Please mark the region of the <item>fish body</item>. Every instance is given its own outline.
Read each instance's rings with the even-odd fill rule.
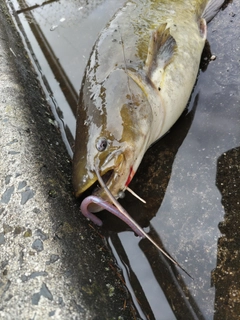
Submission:
[[[97,180],[96,169],[100,172],[108,188],[115,198],[119,197],[131,181],[147,149],[168,131],[182,113],[186,106],[192,91],[198,73],[200,60],[206,37],[206,19],[210,20],[219,8],[223,1],[215,0],[137,0],[128,2],[116,14],[99,36],[93,49],[84,76],[80,93],[77,120],[77,126],[73,164],[73,184],[76,196],[80,195],[92,185]],[[107,199],[104,189],[99,187],[94,193],[102,198]]]

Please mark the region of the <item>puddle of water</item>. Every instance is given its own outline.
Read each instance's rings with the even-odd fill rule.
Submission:
[[[218,58],[209,64],[206,72],[201,72],[191,98],[188,109],[168,134],[148,151],[131,185],[136,192],[148,202],[145,206],[128,194],[122,204],[136,220],[142,225],[157,242],[162,244],[169,253],[194,277],[193,281],[166,261],[145,239],[141,240],[134,236],[132,232],[127,232],[124,224],[105,213],[101,213],[108,236],[109,244],[123,272],[126,283],[141,319],[190,319],[221,320],[229,317],[227,305],[231,305],[231,300],[225,301],[225,312],[221,308],[221,301],[231,293],[228,281],[222,282],[223,276],[227,277],[227,273],[222,271],[230,267],[226,265],[227,248],[231,254],[233,249],[225,244],[232,237],[224,235],[237,223],[231,216],[239,211],[240,206],[237,198],[240,187],[239,176],[239,139],[240,135],[239,114],[239,48],[239,24],[235,15],[240,8],[238,3],[234,2],[220,12],[209,25],[208,37],[212,52]],[[105,0],[87,1],[48,1],[41,7],[41,1],[10,0],[8,5],[17,12],[16,19],[23,27],[26,38],[36,61],[42,83],[50,88],[49,98],[52,102],[53,112],[62,130],[63,137],[70,155],[75,133],[75,118],[78,93],[85,68],[93,45],[100,30],[104,27],[118,7],[121,7],[124,1]],[[220,230],[225,234],[220,233],[218,226],[222,220]],[[239,277],[234,279],[239,286]],[[232,319],[238,318],[231,313]],[[217,309],[214,313],[214,302]]]
[[[71,146],[73,146],[76,126],[76,122],[75,118],[78,95],[85,67],[89,58],[90,53],[98,35],[100,30],[103,29],[114,13],[124,2],[123,0],[116,2],[112,0],[106,0],[86,1],[82,0],[76,1],[52,1],[12,0],[8,2],[11,9],[15,14],[18,25],[23,27],[22,33],[26,36],[24,40],[28,49],[33,56],[40,75],[40,79],[52,105],[52,110],[57,121],[62,130],[63,139],[70,155],[72,156]]]

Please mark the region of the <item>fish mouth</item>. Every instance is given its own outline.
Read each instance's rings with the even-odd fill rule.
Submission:
[[[99,196],[99,193],[101,193],[102,188],[97,179],[96,179],[94,183],[89,187],[87,191],[89,194]],[[114,176],[114,169],[111,169],[109,170],[103,174],[101,174],[101,178],[102,178],[106,186],[108,186],[111,180]]]
[[[117,199],[122,196],[126,188],[132,177],[130,174],[131,170],[130,170],[133,158],[125,148],[124,152],[119,152],[119,150],[111,155],[112,156],[104,159],[100,159],[97,156],[94,161],[91,169],[91,173],[92,177],[86,180],[82,183],[82,187],[78,189],[78,195],[82,201],[86,196],[93,195],[104,200],[109,202],[109,191],[113,197],[113,198]],[[97,204],[94,203],[89,205],[89,211],[93,212],[98,212],[104,209]],[[90,177],[90,173],[86,176]]]
[[[114,170],[114,169],[111,169],[109,170],[105,173],[102,175],[101,176],[103,180],[103,181],[107,186],[109,182],[113,177],[115,173]]]
[[[97,196],[97,197],[109,202],[109,198],[106,193],[105,189],[111,190],[110,191],[117,200],[118,196],[118,192],[114,192],[115,190],[119,191],[116,187],[116,185],[122,184],[119,180],[119,176],[118,169],[116,168],[109,168],[102,171],[97,168],[96,168],[95,172],[93,171],[91,172],[95,175],[91,179],[87,180],[85,185],[83,185],[83,188],[79,189],[78,192],[78,197],[80,201],[82,201],[87,197],[91,195]],[[98,212],[104,209],[96,204],[93,203],[89,205],[89,211],[93,212]],[[105,186],[103,189],[103,187],[99,180],[97,176],[96,171],[98,172]],[[124,186],[124,182],[123,180],[123,184]],[[119,190],[120,192],[120,187]]]
[[[111,191],[111,189],[116,189],[114,185],[114,181],[119,178],[118,172],[117,171],[113,169],[109,169],[108,171],[102,174],[100,174],[106,188],[113,194],[114,198],[118,199],[118,194],[120,190],[120,188],[118,192]],[[104,200],[109,201],[109,198],[106,193],[104,189],[100,184],[98,180],[97,179],[91,188],[92,192],[91,194],[100,198]],[[98,205],[94,203],[93,203],[89,205],[89,210],[94,213],[103,210],[103,208]],[[110,187],[113,186],[113,188]]]
[[[121,153],[116,156],[111,158],[109,157],[111,161],[105,161],[104,158],[100,160],[99,157],[95,157],[95,159],[89,167],[82,169],[82,163],[80,162],[75,165],[73,177],[73,183],[75,191],[75,197],[82,199],[86,195],[95,194],[100,192],[101,187],[99,184],[98,178],[96,172],[98,172],[103,179],[105,185],[106,184],[108,188],[115,187],[113,181],[118,182],[118,176],[122,176],[122,168],[124,167],[125,159],[124,155]]]
[[[105,166],[95,162],[95,169],[96,179],[91,188],[91,194],[109,202],[109,194],[110,192],[113,198],[118,199],[126,189],[126,183],[128,180],[128,169],[129,161],[126,161],[125,155],[122,152],[116,156],[113,163],[109,163]],[[89,210],[94,213],[103,210],[99,205],[93,203],[89,205]]]

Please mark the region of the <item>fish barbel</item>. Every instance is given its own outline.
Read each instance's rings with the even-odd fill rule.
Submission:
[[[222,4],[222,0],[133,0],[128,2],[116,14],[99,36],[93,49],[86,69],[81,88],[77,116],[77,126],[73,164],[73,182],[75,193],[77,197],[90,187],[98,180],[95,170],[98,170],[108,190],[117,199],[130,183],[147,149],[152,144],[166,133],[181,115],[187,104],[198,74],[200,60],[206,38],[206,24],[216,13]],[[109,200],[105,190],[99,187],[93,193],[105,200]],[[102,207],[97,206],[91,208],[92,212],[99,211]]]

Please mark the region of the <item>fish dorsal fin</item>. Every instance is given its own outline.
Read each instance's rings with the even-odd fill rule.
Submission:
[[[169,27],[166,29],[167,25],[166,23],[160,25],[157,29],[152,32],[151,38],[149,44],[147,57],[144,68],[149,79],[151,79],[154,84],[158,86],[161,78],[161,74],[167,66],[172,60],[175,52],[177,48],[176,40],[171,36]],[[155,75],[157,71],[157,76]]]

